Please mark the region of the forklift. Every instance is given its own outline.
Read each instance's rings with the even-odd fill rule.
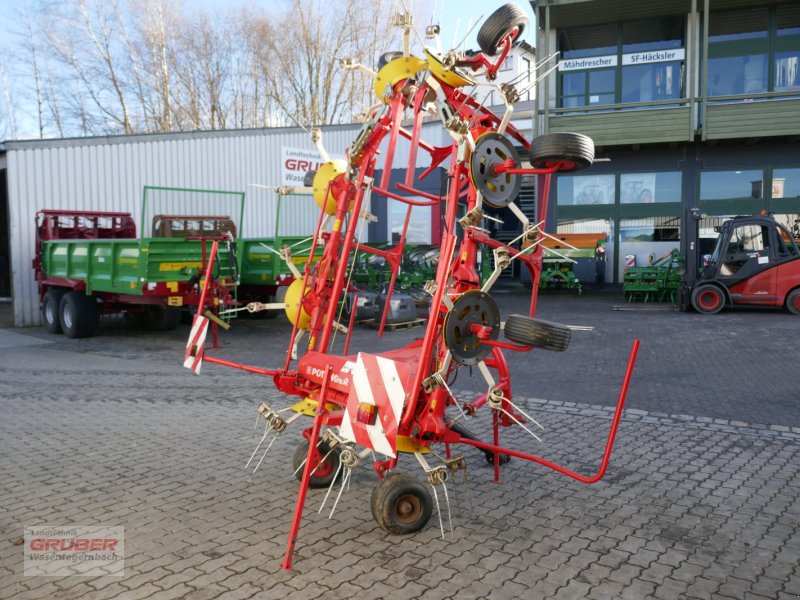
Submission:
[[[793,314],[800,315],[800,249],[794,235],[770,215],[748,216],[737,216],[714,228],[719,235],[708,263],[701,268],[699,225],[703,216],[698,208],[690,208],[685,212],[683,244],[686,258],[686,272],[680,284],[679,307],[683,312],[691,308],[702,314],[716,314],[726,306],[763,306],[784,307]]]

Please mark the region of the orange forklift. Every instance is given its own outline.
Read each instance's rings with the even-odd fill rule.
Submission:
[[[700,268],[699,225],[702,216],[698,208],[687,209],[684,220],[686,273],[680,284],[679,307],[686,312],[690,307],[702,314],[716,314],[726,306],[763,306],[784,307],[793,314],[800,315],[800,251],[795,235],[769,215],[755,216],[737,216],[714,228],[719,235],[709,262]]]

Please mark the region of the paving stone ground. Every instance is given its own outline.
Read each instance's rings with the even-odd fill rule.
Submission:
[[[683,364],[690,341],[678,343],[675,329],[666,333],[676,347],[655,340],[664,313],[628,314],[628,331],[607,336],[607,350],[597,358],[578,336],[576,362],[594,356],[587,374],[597,385],[586,384],[586,371],[572,378],[595,393],[575,398],[568,377],[559,383],[548,380],[541,364],[530,369],[543,384],[521,378],[515,389],[519,403],[545,426],[542,445],[515,427],[502,433],[510,446],[534,451],[588,475],[596,470],[612,415],[613,392],[619,385],[629,337],[641,337],[646,374],[662,364],[664,371],[687,371],[672,384],[662,377],[655,388],[637,371],[607,477],[590,487],[515,458],[503,468],[502,482],[496,485],[481,453],[467,447],[468,485],[459,480],[448,487],[454,528],[442,537],[437,514],[420,534],[391,537],[372,521],[368,500],[376,478],[367,465],[359,467],[332,518],[317,512],[326,490],[310,490],[292,572],[280,570],[297,489],[289,464],[302,427],[288,429],[255,475],[242,468],[255,444],[251,431],[258,402],[286,405],[266,380],[208,365],[200,378],[177,367],[187,328],[168,334],[135,334],[108,322],[101,338],[68,340],[36,330],[0,331],[0,598],[428,598],[660,598],[798,599],[800,592],[800,434],[797,411],[798,394],[768,402],[761,413],[725,415],[725,398],[735,393],[737,381],[755,388],[752,375],[715,372],[725,362],[711,355],[703,366]],[[116,525],[125,527],[125,576],[48,578],[23,576],[22,548],[11,544],[25,526],[42,524]],[[276,320],[240,327],[221,352],[272,367],[283,340],[283,326]],[[758,350],[775,343],[776,331],[795,325],[789,316],[770,314],[752,319],[770,325],[735,332],[754,372],[773,372],[776,356]],[[542,312],[549,318],[594,326],[606,333],[608,298],[582,298],[583,308],[572,311],[572,298],[543,299]],[[763,384],[770,390],[797,374],[796,349],[786,345],[780,359],[790,372]],[[694,321],[702,340],[715,325],[723,342],[726,327],[743,316],[726,313],[718,323]],[[487,434],[489,422],[482,416],[469,424],[478,434]],[[400,468],[413,474],[420,470],[413,458],[402,458]],[[680,410],[652,410],[651,395]],[[691,383],[710,379],[721,383],[696,391]],[[273,329],[280,341],[253,346]],[[669,402],[676,393],[693,394],[694,401]],[[686,326],[676,317],[700,317],[668,314],[674,328]],[[543,352],[530,363],[556,360]]]

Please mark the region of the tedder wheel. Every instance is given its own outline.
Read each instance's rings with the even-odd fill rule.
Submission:
[[[407,534],[420,531],[430,519],[432,513],[433,503],[431,494],[428,487],[416,479],[406,474],[399,473],[393,476],[388,476],[378,483],[374,492],[373,515],[377,523],[388,532],[396,534]]]
[[[571,330],[562,324],[536,319],[522,315],[515,314],[509,316],[505,324],[504,330],[506,338],[518,343],[552,351],[565,351],[569,346],[571,339]]]
[[[64,333],[71,338],[78,338],[89,337],[93,335],[99,323],[99,309],[96,299],[92,296],[88,296],[81,292],[72,291],[63,295],[60,302],[59,311],[61,325]]]
[[[786,306],[789,312],[796,315],[800,315],[800,288],[794,290],[787,295],[786,302]]]
[[[722,309],[725,303],[725,298],[721,289],[713,284],[703,284],[694,289],[691,296],[691,302],[696,311],[703,314],[716,314]]]
[[[312,473],[309,479],[309,487],[314,488],[329,487],[337,473],[340,462],[340,452],[338,448],[329,453],[330,449],[326,443],[320,443],[318,450],[320,454],[320,459],[326,458]],[[301,481],[307,464],[301,470],[300,466],[306,459],[309,447],[309,441],[304,438],[297,447],[293,456],[292,463],[292,468],[296,478]]]
[[[66,290],[59,288],[52,288],[45,293],[42,303],[42,322],[50,333],[57,334],[63,333],[60,317],[60,305],[61,299]]]
[[[478,189],[487,203],[496,208],[505,208],[518,197],[522,183],[522,176],[509,173],[495,173],[493,169],[510,159],[515,166],[519,166],[520,161],[518,152],[506,137],[495,132],[486,132],[477,138],[474,150],[469,162],[470,176],[474,184]]]
[[[560,132],[553,132],[540,135],[532,140],[529,155],[532,166],[536,168],[548,168],[559,164],[561,172],[572,172],[587,168],[593,164],[595,152],[593,140],[587,136],[578,133]]]
[[[303,181],[303,187],[313,187],[314,178],[316,174],[316,170],[310,170],[305,173]]]
[[[378,71],[393,60],[403,57],[403,51],[390,51],[384,53],[379,57],[378,64]]]
[[[491,56],[497,55],[498,47],[503,40],[517,28],[519,32],[516,39],[519,40],[528,23],[527,15],[519,6],[513,3],[509,3],[500,7],[487,18],[481,27],[477,35],[477,42],[484,54]]]

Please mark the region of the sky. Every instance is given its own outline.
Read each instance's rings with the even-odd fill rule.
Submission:
[[[498,8],[511,0],[393,0],[395,5],[409,7],[417,17],[415,25],[420,35],[424,35],[424,28],[430,23],[429,18],[420,18],[420,12],[440,18],[442,49],[448,49],[460,44],[469,30],[469,35],[463,47],[470,49],[477,49],[476,36],[482,21]],[[7,69],[15,51],[14,32],[20,30],[15,17],[29,0],[0,0],[0,54],[4,55]],[[288,0],[180,0],[181,8],[186,11],[201,10],[213,15],[232,7],[249,6],[275,9],[276,4],[285,4]],[[534,15],[528,0],[516,0],[516,4],[525,11],[529,19],[529,25],[522,38],[533,46],[535,42],[534,25]],[[20,137],[30,137],[31,123],[17,111],[16,119]],[[0,130],[0,142],[4,133]]]

